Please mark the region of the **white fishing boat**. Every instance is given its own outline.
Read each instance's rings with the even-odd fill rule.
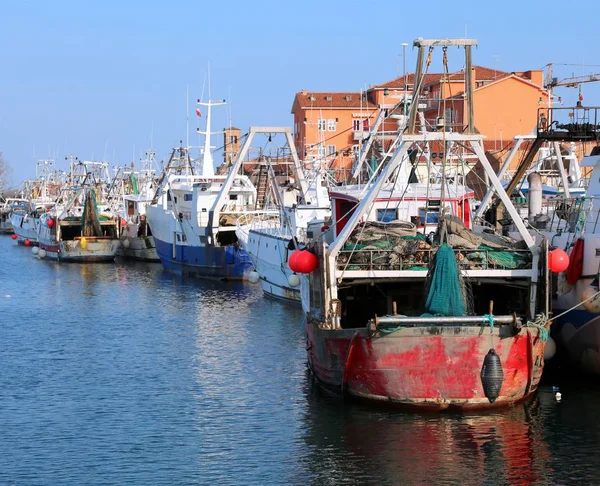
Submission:
[[[29,203],[27,199],[10,197],[5,199],[0,196],[0,234],[15,234],[10,220],[10,216],[13,211],[24,211],[29,207]]]
[[[194,168],[187,148],[174,149],[152,202],[147,208],[147,215],[158,255],[165,269],[181,274],[230,280],[244,280],[252,266],[247,254],[239,246],[235,231],[237,218],[245,212],[254,208],[257,195],[256,189],[247,176],[238,174],[234,168],[239,169],[246,152],[242,150],[228,175],[215,174],[210,142],[211,132],[211,107],[225,103],[209,101],[200,105],[207,107],[206,126],[205,141],[201,168],[198,173]]]
[[[17,243],[27,246],[37,246],[38,242],[39,224],[39,220],[40,216],[50,209],[54,207],[56,199],[61,188],[61,181],[58,180],[54,168],[54,160],[38,160],[36,166],[36,179],[32,181],[28,180],[24,182],[23,194],[28,203],[21,204],[10,213],[10,222],[12,226]]]
[[[306,232],[308,224],[316,220],[322,221],[324,226],[331,213],[328,191],[323,167],[315,167],[311,177],[305,177],[305,173],[297,155],[289,128],[280,128],[268,127],[268,134],[283,134],[286,140],[286,146],[291,160],[293,185],[282,187],[278,186],[273,168],[269,161],[264,172],[270,192],[273,196],[275,212],[271,209],[261,212],[242,215],[237,222],[236,234],[241,246],[248,254],[254,268],[250,276],[251,281],[259,281],[265,295],[289,302],[300,303],[300,278],[288,267],[288,260],[293,250],[306,243]],[[255,136],[261,132],[253,131],[251,135]]]

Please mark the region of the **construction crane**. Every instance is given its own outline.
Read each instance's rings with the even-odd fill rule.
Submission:
[[[547,66],[546,80],[545,81],[544,87],[548,92],[548,98],[551,104],[552,98],[552,89],[556,87],[567,87],[572,88],[579,87],[580,93],[578,106],[582,102],[581,88],[581,84],[600,81],[600,73],[598,73],[587,75],[577,76],[561,79],[552,76],[552,68],[553,64],[549,63]]]

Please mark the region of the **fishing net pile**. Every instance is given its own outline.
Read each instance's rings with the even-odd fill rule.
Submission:
[[[465,226],[460,219],[447,215],[440,223],[437,234],[425,235],[417,232],[416,226],[412,223],[400,221],[393,221],[388,223],[378,222],[367,222],[357,227],[343,248],[338,258],[338,264],[349,270],[427,270],[432,254],[432,248],[440,245],[437,239],[441,233],[445,232],[445,241],[454,252],[461,267],[469,269],[511,269],[526,268],[530,262],[530,256],[522,242],[516,242],[508,238],[492,234],[482,233],[476,234]]]
[[[95,192],[89,189],[86,194],[83,213],[81,218],[82,232],[81,231],[82,236],[102,236],[102,229],[100,225],[97,206]]]
[[[452,248],[444,243],[437,251],[433,257],[427,278],[425,292],[426,298],[425,307],[426,311],[425,315],[460,316],[467,315],[468,311],[472,311],[472,298],[467,298],[467,296],[471,297],[470,289],[460,274],[456,257]]]

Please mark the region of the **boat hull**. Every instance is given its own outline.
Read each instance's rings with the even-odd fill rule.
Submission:
[[[272,226],[264,229],[251,229],[241,228],[235,232],[241,245],[247,253],[254,267],[260,278],[259,282],[265,296],[297,305],[301,305],[300,289],[291,287],[287,281],[292,272],[287,263],[291,251],[287,249],[292,237],[279,236],[274,233]],[[282,232],[277,228],[278,233]]]
[[[235,245],[227,246],[220,246],[208,245],[204,246],[182,245],[176,245],[160,240],[155,234],[156,251],[164,268],[175,273],[193,276],[231,280],[245,280],[252,269],[252,264],[246,252]]]
[[[151,236],[146,236],[142,237],[131,237],[127,238],[128,243],[125,245],[122,238],[121,245],[117,251],[117,255],[124,258],[135,260],[153,262],[160,262],[160,259],[157,253],[154,238]]]
[[[22,212],[13,212],[11,215],[10,220],[13,230],[17,237],[16,241],[20,244],[24,244],[26,240],[29,240],[31,246],[37,246],[39,239],[38,233],[39,225],[39,218],[34,217]]]
[[[47,252],[44,258],[61,262],[86,263],[109,263],[114,261],[117,251],[120,246],[120,240],[103,237],[86,237],[87,242],[86,249],[82,248],[80,239],[56,242],[40,241],[39,247]]]
[[[318,324],[305,321],[309,368],[323,385],[353,397],[386,404],[433,410],[456,409],[483,409],[509,405],[527,398],[537,389],[542,373],[545,342],[541,339],[537,328],[523,328],[518,334],[500,337],[498,328],[494,328],[493,347],[500,358],[504,374],[504,380],[498,397],[492,404],[485,395],[480,376],[484,359],[490,348],[491,339],[489,327],[469,326],[425,326],[405,327],[386,333],[377,332],[371,337],[366,328],[341,330],[321,329]]]

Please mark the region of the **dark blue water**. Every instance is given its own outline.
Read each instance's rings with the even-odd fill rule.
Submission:
[[[596,456],[600,443],[600,387],[596,381],[548,382],[533,401],[502,411],[479,414],[419,414],[378,409],[342,401],[319,390],[307,375],[300,311],[262,297],[259,287],[208,281],[183,280],[163,272],[160,265],[139,264],[87,265],[50,263],[33,257],[29,249],[15,246],[9,237],[0,240],[0,485],[179,484],[546,484],[600,483],[600,468]],[[561,386],[562,402],[556,402],[550,384]]]

